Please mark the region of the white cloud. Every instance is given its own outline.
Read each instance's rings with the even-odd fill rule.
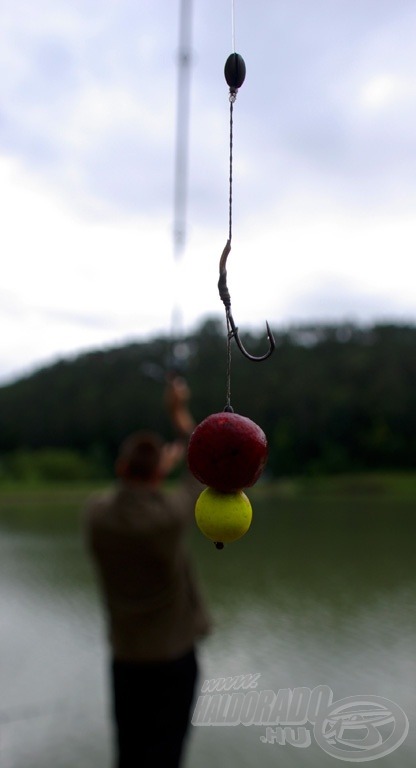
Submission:
[[[394,105],[406,98],[407,94],[411,95],[413,89],[402,79],[395,75],[386,73],[371,77],[367,82],[363,84],[360,95],[360,101],[363,107],[373,110],[377,110],[394,107]]]
[[[218,261],[228,232],[228,96],[222,68],[229,51],[229,10],[221,3],[195,4],[190,138],[188,244],[180,265],[172,263],[172,211],[178,5],[159,0],[149,3],[116,3],[111,0],[64,3],[59,0],[8,0],[0,24],[0,68],[7,74],[0,79],[0,190],[3,266],[0,312],[7,331],[0,348],[0,375],[52,355],[170,328],[172,308],[181,304],[183,323],[187,327],[203,314],[224,312],[217,293]],[[237,10],[237,44],[247,63],[247,76],[234,111],[234,238],[228,268],[234,315],[241,327],[281,322],[348,315],[368,320],[386,315],[416,317],[413,270],[416,233],[413,221],[416,202],[416,89],[414,77],[414,3],[402,0],[392,3],[369,0],[313,3],[286,0],[282,3],[244,3]]]
[[[2,354],[9,358],[15,349],[15,365],[29,352],[31,360],[53,353],[53,349],[65,351],[131,335],[142,335],[167,325],[170,313],[170,286],[173,269],[169,228],[166,222],[138,216],[105,222],[89,221],[80,217],[61,203],[46,184],[41,184],[14,162],[2,160],[0,164],[0,205],[3,212],[2,231],[2,292],[0,309],[7,332],[2,339]]]

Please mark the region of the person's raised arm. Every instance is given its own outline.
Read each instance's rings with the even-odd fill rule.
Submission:
[[[178,435],[178,439],[174,445],[181,447],[183,458],[185,458],[187,444],[196,424],[188,405],[191,393],[186,381],[180,377],[175,377],[168,380],[165,392],[165,405],[168,411],[172,424]],[[195,502],[204,486],[193,476],[185,464],[181,485],[176,491],[176,502],[186,514],[189,519],[193,518]]]
[[[173,426],[181,439],[188,441],[195,427],[195,421],[189,409],[190,390],[186,382],[182,377],[177,376],[168,379],[165,394],[165,404]]]

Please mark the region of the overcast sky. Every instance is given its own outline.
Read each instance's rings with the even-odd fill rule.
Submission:
[[[180,306],[183,329],[193,328],[202,316],[224,313],[217,291],[218,261],[228,233],[228,91],[223,74],[224,63],[232,49],[231,0],[194,0],[187,243],[179,263],[173,259],[173,187],[179,0],[4,0],[0,14],[0,202],[1,206],[0,381],[6,381],[59,356],[169,331],[173,309]],[[266,317],[275,328],[303,321],[350,320],[365,323],[382,320],[416,321],[416,3],[406,0],[235,0],[235,44],[247,63],[247,78],[238,95],[234,113],[234,228],[228,275],[233,311],[240,328],[260,328]]]

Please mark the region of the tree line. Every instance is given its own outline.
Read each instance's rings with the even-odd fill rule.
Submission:
[[[268,361],[256,364],[246,360],[232,343],[231,402],[235,411],[251,418],[263,428],[269,440],[268,476],[278,477],[303,473],[321,473],[414,468],[416,452],[416,326],[380,324],[365,328],[349,324],[335,325],[314,325],[274,330],[277,350]],[[162,404],[165,372],[174,364],[186,376],[192,391],[192,409],[197,421],[224,408],[226,400],[226,337],[223,322],[209,318],[193,333],[175,342],[164,336],[62,360],[0,389],[0,476],[24,477],[31,473],[54,479],[110,476],[117,447],[126,434],[139,428],[152,429],[172,438],[171,428]],[[252,354],[262,354],[267,343],[264,333],[242,334],[243,343]]]

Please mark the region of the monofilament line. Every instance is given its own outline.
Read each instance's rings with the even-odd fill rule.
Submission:
[[[229,240],[231,245],[232,235],[232,215],[233,193],[233,106],[236,96],[234,93],[230,93],[230,115],[229,138]]]
[[[236,47],[235,49],[235,4],[234,0],[231,0],[231,24],[232,40],[231,45],[232,43],[232,50],[235,54]]]
[[[226,384],[226,410],[232,410],[231,405],[231,357],[232,351],[231,347],[232,333],[228,315],[227,316],[227,361]]]
[[[228,235],[229,243],[231,246],[232,236],[233,192],[233,107],[236,97],[236,93],[230,91],[229,99],[230,105],[229,143],[229,231]],[[232,335],[232,331],[228,315],[226,312],[227,320],[227,364],[226,387],[226,408],[231,411],[231,362],[232,350],[231,345]],[[232,16],[233,28],[234,26],[234,12]],[[232,9],[234,10],[234,0],[232,0]]]

